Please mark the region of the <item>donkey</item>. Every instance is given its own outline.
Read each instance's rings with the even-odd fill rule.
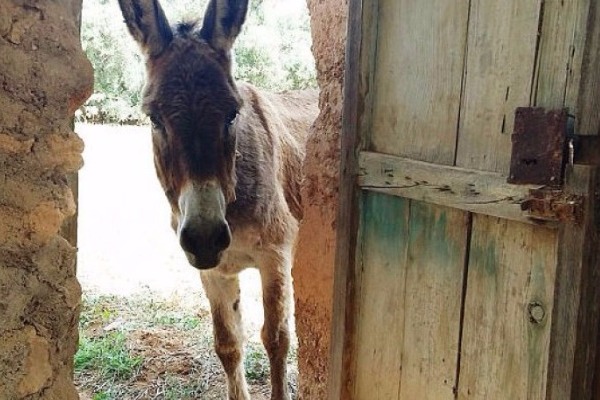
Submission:
[[[259,269],[262,283],[265,320],[261,336],[270,361],[272,400],[289,400],[286,365],[290,338],[289,325],[292,298],[291,271],[295,242],[302,211],[300,198],[301,170],[309,128],[317,113],[316,91],[279,95],[264,93],[248,84],[234,82],[231,70],[231,48],[246,18],[249,0],[210,0],[202,23],[184,23],[171,27],[158,0],[118,0],[126,25],[145,56],[147,76],[142,108],[152,121],[152,136],[156,173],[172,209],[172,225],[190,264],[200,270],[201,280],[210,303],[213,322],[215,349],[227,375],[229,399],[250,399],[242,362],[244,339],[239,300],[240,293],[238,275],[243,268],[255,266]]]

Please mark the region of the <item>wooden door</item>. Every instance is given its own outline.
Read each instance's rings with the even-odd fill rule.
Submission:
[[[599,174],[594,154],[600,153],[595,137],[600,133],[600,6],[596,0],[436,0],[350,0],[342,153],[342,169],[332,337],[331,400],[496,399],[591,399],[597,338],[600,273],[598,222]],[[564,175],[555,177],[560,193],[578,199],[578,217],[569,221],[557,217],[541,220],[522,210],[531,190],[542,186],[508,184],[515,108],[532,106],[568,109],[575,122],[575,134],[573,162],[566,165]]]

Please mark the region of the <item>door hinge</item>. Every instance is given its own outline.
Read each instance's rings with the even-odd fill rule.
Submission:
[[[579,135],[571,133],[568,133],[567,137],[569,149],[569,162],[572,164],[576,164],[600,166],[600,136],[596,135]],[[573,132],[570,129],[569,132]]]

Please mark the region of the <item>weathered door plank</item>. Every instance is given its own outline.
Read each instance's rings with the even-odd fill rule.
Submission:
[[[356,365],[354,398],[374,400],[403,399],[453,399],[457,369],[464,266],[468,231],[468,213],[376,193],[365,192],[361,231],[361,244],[358,257],[360,265],[356,331]]]
[[[463,275],[465,264],[469,223],[468,213],[411,200],[408,242],[408,254],[406,260],[406,278],[404,308],[404,333],[399,400],[411,399],[434,400],[454,399],[454,393],[458,361],[460,324],[463,284]]]
[[[506,0],[500,1],[472,0],[469,21],[464,90],[462,102],[457,151],[456,165],[460,167],[499,172],[506,175],[509,169],[511,149],[511,135],[513,127],[514,111],[517,107],[530,105],[530,97],[535,63],[537,39],[541,0]]]
[[[567,104],[573,109],[576,119],[576,133],[583,135],[600,135],[600,15],[600,3],[596,0],[578,0],[580,18],[575,33],[573,55],[573,69],[569,71],[569,80],[567,88]]]
[[[389,400],[397,398],[399,391],[402,347],[404,331],[405,307],[406,260],[409,208],[409,200],[373,193],[364,193],[363,216],[361,226],[361,243],[358,256],[360,271],[359,277],[360,295],[358,300],[357,313],[355,359],[357,367],[355,381],[355,399]]]
[[[538,53],[532,105],[558,109],[562,108],[568,105],[575,106],[577,102],[573,97],[573,88],[578,86],[585,38],[583,27],[588,14],[589,0],[546,0],[544,4],[543,18],[541,23]]]
[[[532,219],[521,208],[521,204],[529,195],[529,189],[539,189],[541,185],[515,185],[506,183],[506,177],[498,173],[464,169],[456,167],[445,166],[388,155],[362,151],[359,155],[359,170],[358,183],[360,187],[379,192],[473,212],[539,225],[542,221]]]
[[[594,367],[597,348],[595,339],[598,334],[600,299],[600,238],[600,210],[598,206],[600,199],[600,172],[597,167],[577,165],[567,167],[566,190],[570,193],[585,195],[585,218],[579,225],[566,225],[561,228],[558,237],[558,258],[555,309],[553,318],[548,377],[548,400],[570,399],[592,399],[592,383],[594,376]]]
[[[576,122],[576,133],[580,135],[600,135],[600,75],[598,71],[600,66],[600,6],[597,1],[585,0],[562,1],[558,0],[546,0],[544,4],[544,15],[542,20],[534,91],[532,95],[535,105],[550,108],[568,107]]]
[[[376,64],[375,87],[370,150],[448,165],[452,165],[454,159],[464,57],[468,10],[468,1],[402,0],[380,0]]]
[[[465,304],[460,373],[458,391],[458,399],[544,399],[554,293],[557,231],[475,214],[473,224],[468,269],[468,279]]]

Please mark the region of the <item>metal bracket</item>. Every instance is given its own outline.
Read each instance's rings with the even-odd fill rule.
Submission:
[[[565,194],[561,189],[544,188],[539,189],[531,189],[528,198],[521,203],[521,209],[527,212],[530,218],[547,221],[554,221],[578,223],[582,220],[583,214],[583,196],[569,194]]]
[[[593,165],[600,166],[600,136],[596,135],[579,135],[573,134],[568,136],[569,142],[573,149],[572,158],[568,161],[572,164]]]

